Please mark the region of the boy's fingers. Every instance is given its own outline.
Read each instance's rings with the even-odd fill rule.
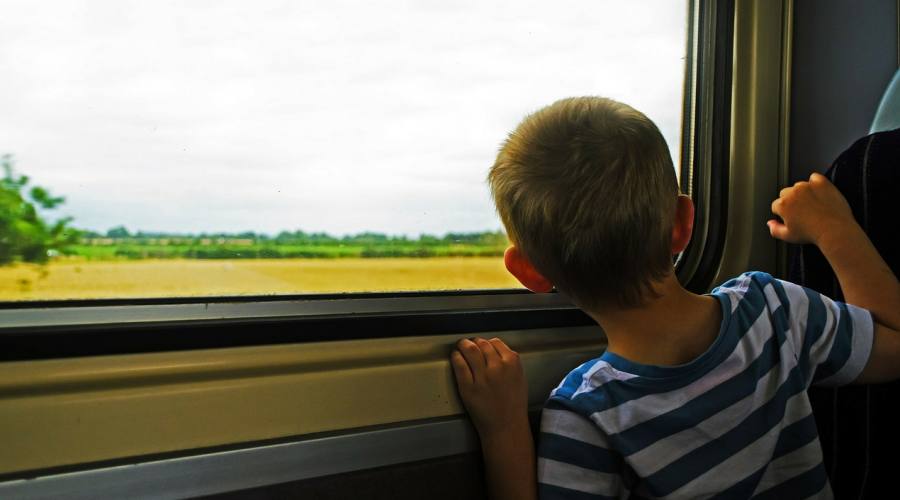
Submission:
[[[492,343],[482,338],[477,338],[475,341],[483,354],[486,366],[494,366],[500,363],[501,358],[499,354]]]
[[[467,364],[472,376],[473,380],[476,381],[480,378],[484,371],[486,365],[484,356],[480,348],[473,342],[467,339],[461,339],[457,344],[458,349]]]
[[[783,188],[779,193],[779,198],[783,198],[790,192],[792,188],[790,187],[785,187],[787,188]]]
[[[769,220],[767,224],[769,228],[771,236],[777,239],[781,240],[785,240],[788,235],[788,229],[784,224],[779,222],[775,220]]]
[[[458,350],[454,350],[451,354],[451,363],[457,383],[462,386],[467,385],[471,385],[473,382],[472,373],[465,359]]]
[[[490,342],[496,350],[502,359],[506,360],[516,355],[516,353],[509,348],[501,339],[495,337],[495,338],[490,339],[489,343]]]
[[[771,205],[771,209],[772,213],[773,213],[780,216],[781,214],[782,201],[780,197],[779,199],[774,200]]]

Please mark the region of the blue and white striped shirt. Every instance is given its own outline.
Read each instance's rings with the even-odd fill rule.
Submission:
[[[817,433],[806,390],[811,385],[840,385],[852,382],[865,367],[872,347],[873,327],[870,314],[862,309],[832,300],[813,291],[757,272],[746,273],[711,292],[722,303],[723,319],[718,337],[706,352],[688,364],[666,367],[636,364],[609,352],[574,369],[552,393],[543,411],[538,450],[538,480],[541,499],[674,498],[832,498]]]

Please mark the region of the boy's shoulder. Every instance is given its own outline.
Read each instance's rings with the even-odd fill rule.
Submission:
[[[577,413],[587,418],[596,413],[614,407],[625,396],[624,392],[633,392],[635,388],[629,386],[628,381],[635,379],[638,375],[620,370],[606,359],[607,353],[600,357],[592,359],[571,370],[561,382],[550,394],[545,407],[551,409],[565,410]]]
[[[779,280],[765,272],[749,271],[727,281],[712,291],[711,295],[716,296],[723,303],[723,314],[721,331],[716,343],[699,359],[688,365],[707,365],[703,370],[693,369],[687,365],[675,368],[640,365],[621,358],[609,352],[583,363],[570,371],[550,395],[546,406],[572,411],[587,417],[601,411],[655,392],[671,390],[681,385],[693,382],[733,350],[734,346],[747,331],[759,326],[753,324],[760,316],[773,317],[762,314],[763,310],[778,311],[777,315],[790,314],[791,305],[797,302],[797,295],[806,293],[805,289],[795,284]]]
[[[771,310],[782,309],[786,313],[790,314],[791,306],[799,301],[805,302],[807,295],[813,292],[799,285],[786,281],[778,279],[765,272],[757,271],[749,271],[727,281],[712,290],[711,295],[726,299],[730,302],[732,314],[742,308],[757,314],[764,308]]]
[[[768,273],[760,271],[748,271],[726,281],[711,291],[711,294],[730,293],[745,293],[749,291],[756,291],[763,290],[768,286],[774,286],[789,283],[777,279]]]

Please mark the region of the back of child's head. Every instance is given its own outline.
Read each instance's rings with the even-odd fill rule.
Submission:
[[[655,124],[639,111],[611,99],[595,97],[580,97],[560,100],[526,117],[504,143],[488,177],[493,197],[510,239],[537,270],[578,305],[588,309],[607,306],[632,307],[642,304],[652,291],[652,284],[672,272],[672,230],[678,187],[674,169],[666,143]]]

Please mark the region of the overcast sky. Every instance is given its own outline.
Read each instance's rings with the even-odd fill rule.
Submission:
[[[122,223],[132,230],[187,232],[299,229],[344,234],[368,230],[407,235],[500,229],[484,179],[502,140],[524,115],[561,97],[602,94],[638,107],[659,125],[673,151],[679,145],[687,11],[684,1],[521,1],[396,1],[378,5],[370,1],[239,1],[4,0],[0,17],[0,153],[14,154],[18,170],[68,200],[57,213],[75,216],[75,226],[102,231]]]

